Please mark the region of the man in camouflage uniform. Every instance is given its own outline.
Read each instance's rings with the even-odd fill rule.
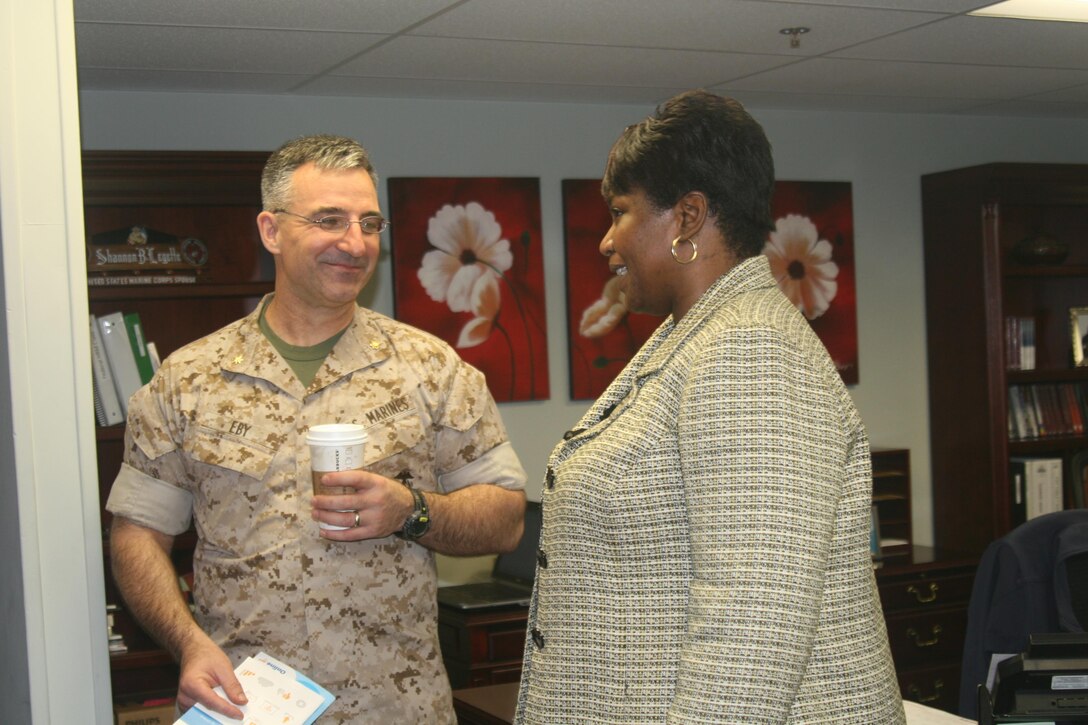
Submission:
[[[356,305],[356,299],[377,265],[382,219],[371,165],[364,149],[351,139],[321,136],[293,140],[272,155],[262,176],[263,211],[256,217],[262,240],[276,261],[275,289],[251,315],[175,352],[130,403],[123,462],[106,506],[114,515],[111,537],[112,570],[131,612],[180,661],[179,708],[198,702],[237,719],[246,700],[232,668],[261,649],[310,676],[338,696],[322,720],[358,723],[456,722],[437,637],[435,553],[470,555],[513,549],[521,535],[525,476],[482,375],[439,339]],[[365,470],[328,474],[324,485],[351,487],[352,495],[313,496],[305,433],[310,425],[336,422],[366,425]],[[187,530],[193,520],[197,534],[194,562],[195,621],[180,594],[169,554],[175,536]],[[412,488],[421,493],[432,522],[420,535],[419,502]],[[348,529],[320,530],[318,520]],[[231,703],[212,691],[220,685]]]

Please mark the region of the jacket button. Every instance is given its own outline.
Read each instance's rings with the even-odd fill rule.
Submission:
[[[555,484],[555,474],[553,469],[549,467],[546,473],[546,484],[549,489],[554,488]]]
[[[566,431],[563,435],[563,439],[566,441],[569,440],[583,432],[586,429],[574,429]]]
[[[537,553],[537,561],[538,565],[542,568],[547,568],[548,564],[548,559],[546,554],[544,550],[540,549]]]
[[[531,636],[533,641],[535,645],[538,649],[543,649],[545,645],[545,640],[543,635],[538,629],[534,627],[531,631]]]

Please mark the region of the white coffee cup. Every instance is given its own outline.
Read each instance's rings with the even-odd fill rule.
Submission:
[[[363,469],[363,460],[367,435],[365,427],[357,424],[336,423],[311,426],[307,431],[306,440],[311,452],[311,465],[313,494],[329,495],[352,494],[356,489],[349,487],[331,487],[321,485],[321,479],[324,474],[331,472]],[[332,530],[342,530],[351,528],[319,522],[320,528]]]

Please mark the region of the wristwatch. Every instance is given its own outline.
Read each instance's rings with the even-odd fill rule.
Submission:
[[[414,488],[409,488],[414,500],[414,510],[407,518],[400,533],[402,538],[411,541],[416,541],[426,534],[430,525],[429,509],[422,493]]]

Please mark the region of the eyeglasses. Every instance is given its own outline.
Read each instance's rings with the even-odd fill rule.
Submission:
[[[323,231],[331,233],[344,233],[353,224],[358,224],[363,232],[369,234],[378,234],[387,229],[392,223],[380,216],[367,216],[357,220],[353,220],[343,216],[332,215],[314,219],[282,209],[275,209],[272,213],[285,214],[299,218],[309,223],[317,226]]]

